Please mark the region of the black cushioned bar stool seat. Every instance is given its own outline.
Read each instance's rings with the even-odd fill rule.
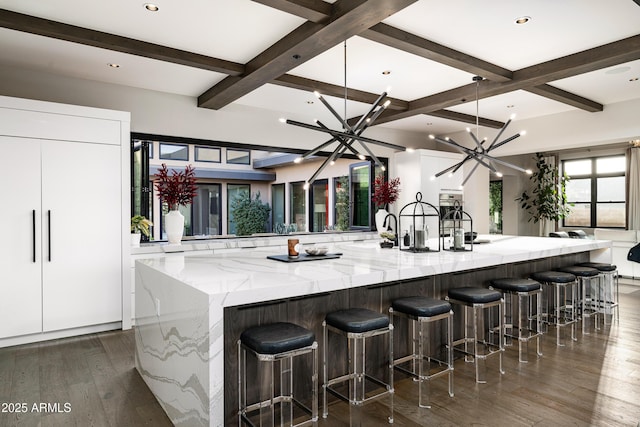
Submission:
[[[491,289],[471,287],[465,287],[461,288],[453,288],[448,290],[448,298],[472,304],[479,303],[487,303],[499,301],[502,297],[501,293]]]
[[[447,301],[421,296],[415,296],[413,297],[406,297],[397,299],[392,302],[392,308],[397,311],[418,317],[431,317],[447,313],[451,310],[451,304]]]
[[[502,354],[504,350],[504,300],[501,293],[495,290],[476,287],[461,287],[449,289],[447,299],[451,304],[463,306],[463,319],[464,337],[453,341],[454,350],[465,353],[465,361],[474,362],[476,370],[476,382],[485,383],[485,359],[497,354],[499,358],[499,371],[503,375]],[[493,320],[492,312],[497,308],[498,312],[497,323]],[[484,321],[485,312],[488,316],[488,329]]]
[[[580,266],[594,268],[599,271],[601,276],[600,285],[600,295],[599,299],[601,303],[601,307],[604,320],[604,323],[607,324],[607,315],[611,315],[614,316],[614,309],[619,321],[619,287],[617,266],[613,264],[590,262],[576,264]]]
[[[257,422],[261,425],[269,420],[268,425],[276,425],[276,420],[280,419],[281,426],[293,426],[294,419],[299,422],[294,426],[299,426],[318,422],[318,370],[317,343],[313,332],[293,323],[278,322],[249,328],[243,331],[238,341],[239,409],[238,414],[240,427],[245,423],[253,425]],[[303,403],[294,393],[294,380],[301,380],[301,374],[294,370],[293,357],[312,354],[312,371],[309,376],[310,392],[310,402]],[[254,355],[258,363],[257,378],[248,379],[247,368],[247,353]],[[302,412],[308,414],[308,417],[302,417],[293,410],[295,404]],[[247,389],[247,383],[258,384],[257,392]],[[280,387],[279,394],[274,396],[277,383]],[[279,374],[274,374],[275,366],[279,366]],[[264,363],[270,364],[268,368],[262,369]],[[258,394],[257,402],[251,397]],[[259,414],[252,417],[252,415],[255,411]]]
[[[536,281],[531,279],[511,278],[503,278],[491,280],[492,287],[505,291],[516,292],[529,292],[541,289],[540,283]]]
[[[350,403],[352,409],[351,414],[351,425],[360,425],[360,409],[363,404],[375,399],[385,396],[389,396],[389,403],[390,415],[387,422],[393,423],[393,370],[393,326],[386,315],[365,308],[351,308],[328,313],[323,323],[323,419],[328,416],[327,392]],[[382,380],[380,373],[368,372],[365,341],[369,339],[381,335],[388,335],[388,362],[375,365],[388,367],[387,381]],[[329,378],[329,366],[333,368],[340,365],[329,360],[330,355],[336,357],[336,351],[330,348],[329,332],[344,336],[348,340],[347,349],[347,374],[341,373],[333,377]],[[348,382],[348,396],[333,386]],[[367,385],[375,385],[376,389],[367,388]]]
[[[565,284],[568,283],[575,282],[576,278],[573,274],[567,272],[555,271],[546,271],[542,272],[534,272],[531,276],[532,279],[541,282],[546,282],[561,283]]]
[[[409,332],[407,336],[410,354],[401,357],[394,360],[393,364],[395,368],[413,377],[418,383],[418,405],[423,408],[430,408],[430,380],[439,376],[447,374],[449,383],[449,395],[453,397],[453,348],[452,344],[453,332],[453,327],[452,323],[453,313],[450,302],[423,296],[411,296],[393,300],[389,310],[393,324],[398,316],[408,318]],[[444,336],[442,344],[435,342],[435,337]],[[446,321],[446,330],[441,332],[442,321]],[[436,348],[432,351],[433,342]]]
[[[571,332],[571,339],[576,341],[575,332],[575,325],[577,321],[577,280],[575,275],[568,272],[551,270],[531,273],[531,278],[539,282],[543,285],[543,310],[542,314],[543,318],[543,324],[547,326],[552,324],[556,329],[556,342],[557,346],[564,346],[562,339],[562,331],[566,326],[570,326]]]
[[[598,319],[601,312],[599,300],[600,288],[600,272],[598,269],[584,266],[574,265],[560,268],[560,271],[572,274],[576,276],[578,281],[578,298],[579,302],[578,307],[579,311],[579,315],[582,321],[582,330],[583,334],[587,334],[587,319],[595,317],[595,329],[600,329]]]
[[[519,362],[528,362],[528,342],[532,339],[536,339],[537,355],[541,357],[540,337],[542,333],[542,287],[540,283],[534,280],[525,278],[498,278],[490,281],[492,288],[502,291],[505,297],[505,311],[504,315],[505,337],[505,344],[511,345],[513,339],[518,340]]]
[[[586,263],[581,263],[577,264],[578,266],[594,268],[602,272],[603,271],[609,272],[617,270],[617,266],[612,264],[601,263],[589,262],[584,262]]]
[[[258,326],[247,329],[241,335],[240,339],[244,345],[258,353],[263,354],[273,354],[282,353],[312,345],[315,340],[314,333],[296,324],[280,322],[271,324]]]
[[[328,314],[325,319],[327,324],[346,332],[361,333],[388,327],[389,323],[389,318],[385,315],[371,310],[358,308],[349,309],[336,311]]]

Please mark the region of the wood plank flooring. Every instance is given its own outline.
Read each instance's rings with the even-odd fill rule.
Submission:
[[[578,341],[563,347],[556,347],[553,333],[543,337],[543,357],[537,359],[531,351],[529,364],[517,363],[517,347],[508,349],[504,358],[505,375],[498,374],[497,359],[487,361],[487,384],[475,384],[473,365],[457,359],[455,365],[455,397],[448,398],[446,377],[433,380],[431,393],[432,409],[420,409],[417,405],[416,384],[407,379],[396,381],[394,425],[402,426],[638,426],[640,421],[640,281],[621,280],[620,321],[588,335],[578,334]],[[105,333],[0,349],[0,426],[103,426],[118,427],[141,426],[171,426],[170,422],[134,368],[134,331],[115,331]],[[384,426],[389,409],[384,400],[363,406],[363,426]],[[318,426],[349,426],[349,406],[341,402],[330,405],[330,418],[320,420]],[[26,404],[26,412],[16,412],[16,404]]]

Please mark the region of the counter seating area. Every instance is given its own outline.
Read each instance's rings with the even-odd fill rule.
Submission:
[[[520,374],[546,356],[531,359],[514,370],[510,358],[520,365],[518,356],[504,348],[504,313],[501,293],[489,289],[492,280],[505,277],[526,279],[536,272],[550,271],[587,262],[608,262],[610,243],[588,239],[560,239],[501,236],[471,252],[455,253],[447,251],[423,254],[380,248],[376,241],[339,242],[329,249],[339,257],[319,261],[287,263],[266,259],[286,247],[269,247],[230,251],[212,255],[138,260],[136,267],[136,367],[169,415],[185,423],[215,425],[238,425],[238,340],[244,330],[272,323],[286,322],[298,325],[319,337],[324,336],[323,322],[344,310],[363,309],[385,319],[385,325],[371,329],[376,332],[386,325],[390,332],[367,339],[366,351],[359,351],[350,359],[358,366],[350,366],[349,360],[338,355],[347,354],[348,345],[345,339],[318,340],[318,355],[327,355],[332,372],[324,381],[326,385],[336,377],[348,380],[341,386],[351,405],[333,397],[327,401],[327,419],[349,419],[361,403],[368,402],[359,413],[363,418],[386,424],[409,411],[428,411],[429,416],[437,411],[432,402],[444,395],[447,399],[456,400],[447,393],[452,381],[459,385],[469,381],[466,375],[458,376],[472,361],[478,399],[489,387],[497,387],[507,376]],[[387,314],[396,300],[411,297],[423,297],[443,301],[461,288],[497,294],[498,303],[491,301],[495,312],[468,316],[454,315],[451,330],[454,341],[463,337],[467,347],[464,353],[456,352],[450,382],[426,379],[425,372],[416,376],[398,369],[391,375],[389,361],[416,354],[410,329],[396,318],[391,326]],[[293,369],[299,373],[292,388],[295,398],[304,402],[312,398],[310,390],[322,393],[322,386],[312,387],[312,378],[301,373],[314,371],[308,359],[295,357]],[[402,405],[391,404],[397,397],[397,385],[409,377],[426,380],[422,402],[414,386]],[[441,355],[447,346],[448,334],[441,328],[431,332],[425,345]],[[377,385],[390,399],[367,400],[375,390],[367,385],[356,398],[355,391],[368,377],[380,379]],[[431,366],[446,369],[447,356]],[[577,337],[563,348],[568,358]],[[369,331],[351,331],[344,325],[347,334],[366,335]],[[247,393],[254,394],[259,384],[249,383]],[[570,306],[576,312],[575,323],[581,321],[576,303]],[[195,395],[190,391],[196,383],[203,393]],[[476,384],[483,381],[487,371],[487,385]],[[467,335],[467,325],[476,332]],[[457,294],[454,302],[462,300]]]

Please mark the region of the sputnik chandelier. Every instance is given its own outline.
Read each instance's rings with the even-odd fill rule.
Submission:
[[[485,147],[486,137],[480,142],[478,138],[479,132],[479,108],[478,110],[479,98],[478,93],[480,81],[484,79],[480,76],[474,76],[472,80],[476,82],[476,134],[473,133],[470,128],[465,129],[471,136],[476,145],[473,149],[468,148],[459,144],[449,137],[443,138],[429,134],[429,138],[452,147],[467,155],[464,159],[458,163],[441,171],[430,178],[433,180],[446,173],[452,176],[468,161],[474,159],[476,162],[473,167],[464,178],[461,186],[463,187],[476,170],[479,165],[484,166],[501,178],[503,174],[497,170],[495,164],[497,164],[517,170],[529,174],[533,172],[529,169],[525,169],[502,160],[496,158],[489,154],[493,150],[508,143],[525,134],[525,130],[520,132],[499,142],[498,141],[515,116],[514,114],[503,126],[489,145]]]
[[[315,95],[341,124],[343,128],[342,130],[333,130],[323,124],[320,120],[315,120],[315,125],[308,124],[288,119],[279,119],[284,123],[329,134],[332,138],[295,159],[295,163],[299,163],[305,159],[316,154],[336,141],[337,146],[305,184],[304,189],[308,188],[327,165],[333,165],[345,152],[349,151],[362,160],[366,159],[365,155],[358,151],[354,145],[356,141],[375,163],[379,168],[386,170],[383,164],[366,144],[372,144],[379,145],[399,151],[405,151],[406,147],[393,144],[362,136],[363,131],[370,127],[392,101],[386,100],[387,92],[383,92],[372,105],[368,112],[359,119],[354,126],[349,125],[346,118],[347,90],[346,72],[347,68],[346,40],[344,46],[344,118],[342,118],[318,91],[313,91]]]

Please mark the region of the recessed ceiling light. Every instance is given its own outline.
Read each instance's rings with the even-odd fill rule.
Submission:
[[[145,3],[144,6],[146,10],[153,12],[157,12],[159,9],[160,8],[156,5],[152,3]]]
[[[314,102],[313,100],[309,100],[305,102],[310,105],[315,103]]]
[[[609,75],[615,74],[619,74],[624,73],[630,70],[632,68],[628,66],[623,66],[621,67],[620,67],[609,69],[606,72],[605,70],[605,74],[611,74]]]
[[[635,77],[628,80],[631,82],[635,82],[639,80],[639,77]]]
[[[527,23],[531,21],[532,18],[529,16],[523,16],[516,18],[514,22],[516,23],[514,24],[522,25]]]
[[[513,108],[516,106],[512,104],[509,105],[507,105],[507,108]]]
[[[120,68],[120,65],[116,63],[108,63],[107,65],[112,68]]]
[[[384,75],[390,75],[391,73],[391,71],[389,70],[385,70],[381,73]]]

